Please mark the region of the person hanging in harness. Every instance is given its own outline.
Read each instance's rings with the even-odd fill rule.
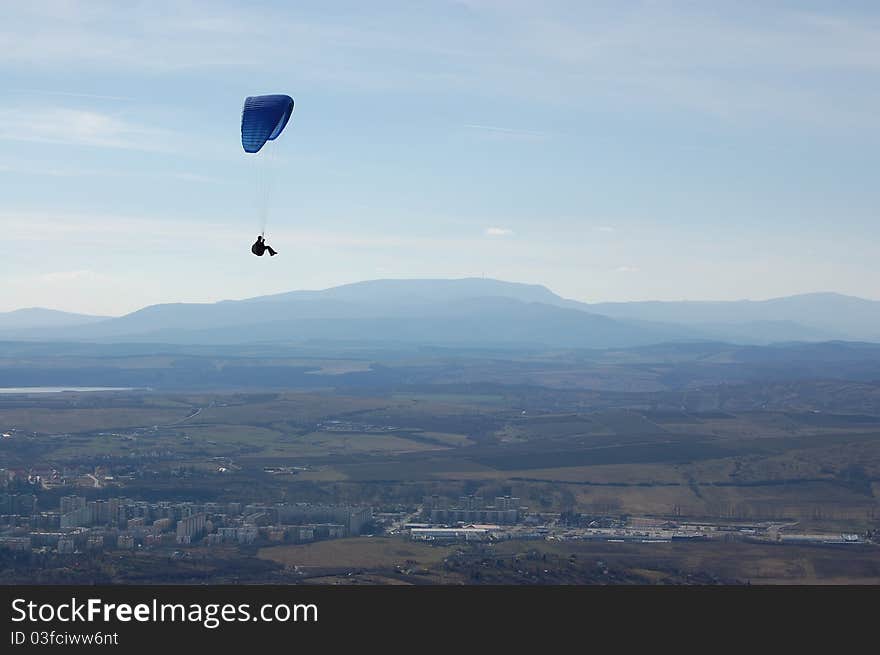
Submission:
[[[265,243],[264,237],[261,235],[257,237],[256,242],[252,245],[251,250],[254,255],[259,256],[263,256],[266,251],[268,251],[271,257],[277,255],[277,251],[276,251]]]

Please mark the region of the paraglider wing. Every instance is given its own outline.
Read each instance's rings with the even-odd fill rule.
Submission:
[[[241,127],[241,135],[242,145],[246,153],[255,153],[260,151],[267,141],[276,139],[284,129],[290,119],[294,106],[294,100],[288,95],[265,95],[263,96],[250,96],[246,98],[242,112]]]

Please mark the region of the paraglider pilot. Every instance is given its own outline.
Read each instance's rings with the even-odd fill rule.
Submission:
[[[264,237],[261,235],[257,237],[257,241],[253,244],[251,249],[253,254],[257,256],[263,256],[267,250],[271,256],[275,256],[278,252],[276,251],[265,243]]]

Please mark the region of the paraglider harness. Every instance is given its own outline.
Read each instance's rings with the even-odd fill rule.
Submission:
[[[252,245],[251,250],[254,255],[259,256],[263,256],[266,251],[267,251],[273,256],[278,253],[265,243],[264,235],[260,235],[257,239],[257,241]]]

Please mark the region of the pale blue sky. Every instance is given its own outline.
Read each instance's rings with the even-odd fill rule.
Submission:
[[[576,300],[763,298],[812,291],[833,291],[880,299],[880,238],[877,234],[880,92],[880,13],[871,2],[556,2],[469,0],[458,2],[68,2],[5,3],[0,15],[0,312],[30,305],[115,315],[155,302],[219,300],[384,277],[488,277],[542,284]],[[281,256],[256,260],[248,251],[259,224],[254,171],[239,142],[239,113],[244,96],[286,92],[296,99],[294,117],[279,141],[268,233]]]

